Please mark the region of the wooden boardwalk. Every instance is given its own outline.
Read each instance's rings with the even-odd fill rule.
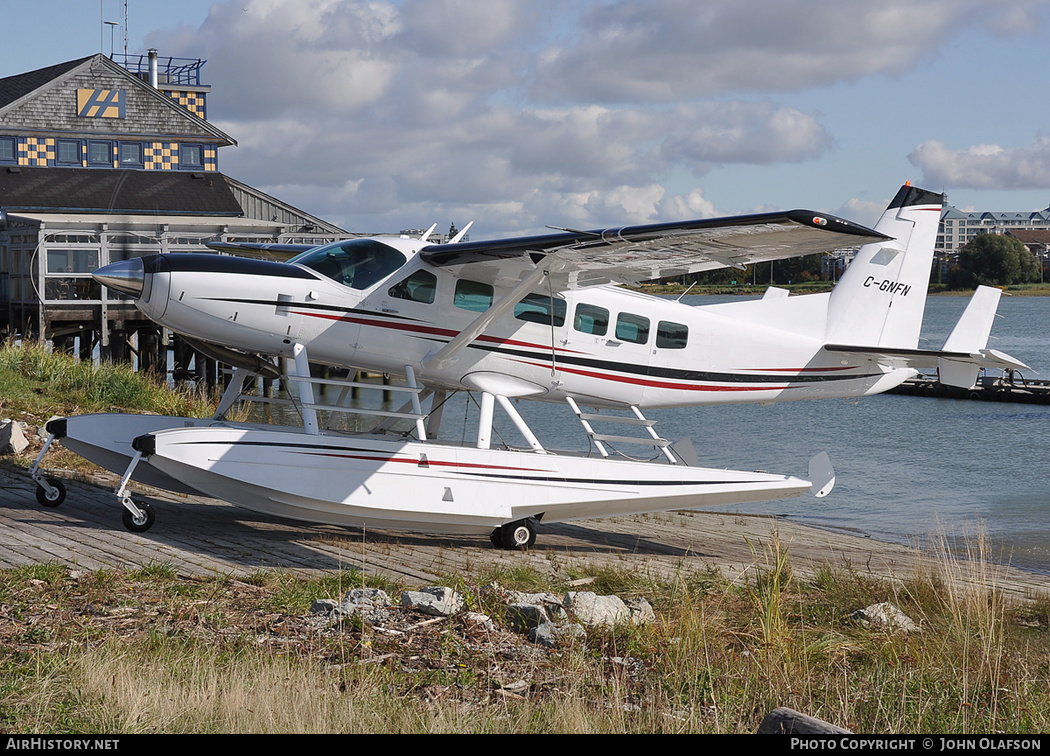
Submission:
[[[540,526],[537,548],[527,554],[493,549],[485,536],[437,536],[362,530],[282,520],[203,497],[173,495],[150,489],[144,496],[156,507],[157,521],[148,533],[134,534],[124,530],[113,488],[67,480],[68,497],[59,508],[43,508],[35,501],[35,486],[23,469],[0,465],[0,568],[52,561],[86,569],[133,569],[152,564],[168,564],[184,575],[244,575],[271,568],[308,572],[355,569],[415,587],[454,574],[480,576],[490,571],[529,565],[557,580],[571,569],[588,566],[625,570],[665,579],[677,574],[690,575],[715,566],[734,579],[760,564],[762,549],[775,532],[790,554],[795,573],[805,574],[822,565],[845,566],[882,577],[905,578],[936,565],[914,550],[861,537],[824,531],[773,518],[709,513],[666,513]],[[1006,568],[996,568],[997,583],[1016,593],[1045,589],[1045,578]]]

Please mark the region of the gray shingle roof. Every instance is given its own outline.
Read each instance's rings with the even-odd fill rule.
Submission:
[[[0,78],[0,108],[5,106],[30,93],[93,57],[89,56],[83,58],[58,64],[33,71],[2,78]]]
[[[217,172],[195,173],[184,171],[157,171],[44,167],[0,167],[0,207],[9,212],[56,211],[94,213],[241,216],[242,211],[223,175]]]

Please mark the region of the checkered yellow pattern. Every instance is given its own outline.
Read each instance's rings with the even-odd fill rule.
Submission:
[[[193,92],[169,91],[168,95],[192,113],[203,119],[206,119],[206,100],[205,93],[201,92]]]
[[[178,164],[177,143],[154,142],[146,145],[144,152],[144,168],[148,170],[171,170],[177,168]]]
[[[18,155],[18,164],[24,166],[45,166],[54,164],[56,157],[55,139],[51,138],[28,137],[23,141],[19,141],[17,149]]]

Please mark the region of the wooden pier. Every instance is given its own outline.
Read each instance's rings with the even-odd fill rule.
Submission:
[[[980,379],[975,387],[968,389],[947,386],[939,382],[935,376],[920,376],[906,381],[900,386],[887,392],[893,394],[967,400],[1022,403],[1033,404],[1050,404],[1050,381],[1026,379],[1017,374],[1011,375],[1007,370],[1007,375],[1000,377],[985,376]]]
[[[59,508],[41,508],[34,496],[35,485],[23,469],[0,464],[0,569],[53,561],[83,569],[135,569],[152,564],[169,565],[182,575],[250,575],[260,570],[279,569],[310,575],[335,570],[355,570],[416,586],[459,575],[478,577],[494,570],[529,567],[556,579],[587,567],[629,571],[665,580],[694,575],[716,566],[730,579],[741,579],[755,568],[754,544],[777,537],[790,552],[794,572],[807,576],[823,566],[863,566],[864,572],[890,579],[908,579],[922,570],[936,569],[936,560],[913,549],[840,532],[826,531],[775,518],[710,512],[672,512],[541,526],[538,547],[527,553],[492,549],[487,536],[442,536],[314,525],[270,517],[202,496],[180,496],[149,489],[136,495],[149,501],[157,511],[157,524],[146,534],[129,533],[121,525],[118,505],[112,490],[117,478],[105,475],[96,483],[67,480],[68,498]],[[1000,587],[1017,595],[1045,590],[1045,577],[1002,566],[996,569]]]

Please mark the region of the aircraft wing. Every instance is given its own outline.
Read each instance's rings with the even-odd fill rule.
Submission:
[[[558,284],[570,288],[614,282],[635,282],[727,267],[743,268],[751,263],[809,255],[889,237],[846,220],[805,210],[581,231],[564,229],[560,233],[425,247],[420,254],[430,264],[441,267],[470,266],[472,275],[478,268],[493,271],[491,278],[499,277],[498,269],[516,279],[522,270],[541,264],[552,273],[567,274]]]
[[[220,241],[218,242],[206,242],[205,246],[213,250],[238,256],[265,259],[281,262],[285,261],[303,252],[313,249],[318,245],[300,244],[234,242]]]

